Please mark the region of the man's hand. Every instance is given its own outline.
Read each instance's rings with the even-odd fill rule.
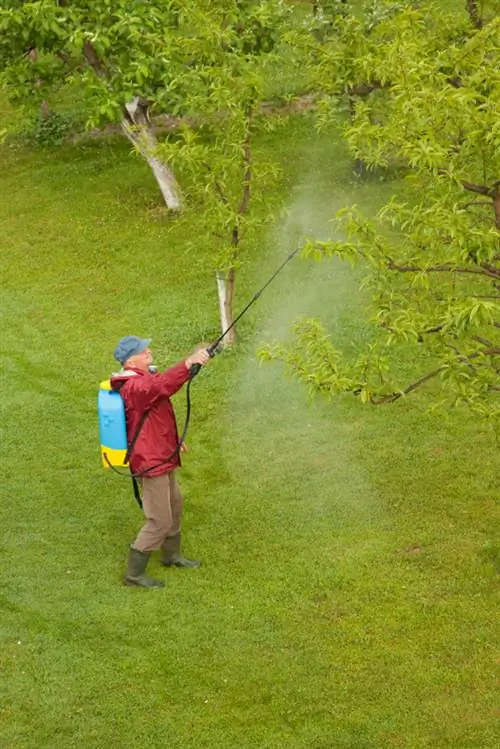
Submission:
[[[180,451],[181,453],[185,453],[188,452],[188,446],[183,441],[180,446]]]
[[[201,348],[196,350],[186,358],[185,363],[186,368],[190,371],[192,364],[198,364],[202,366],[208,362],[210,358],[209,354],[206,348]]]

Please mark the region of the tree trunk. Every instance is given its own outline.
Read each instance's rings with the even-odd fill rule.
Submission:
[[[357,98],[363,98],[362,94],[355,95],[351,87],[347,92],[348,101],[349,119],[351,124],[353,123],[355,115]],[[357,177],[362,177],[366,175],[367,169],[364,162],[360,159],[356,157],[354,160],[354,172]]]
[[[221,328],[223,334],[231,325],[233,321],[233,303],[235,280],[235,273],[234,269],[230,269],[228,273],[221,271],[217,271],[216,276],[220,312]],[[221,346],[225,347],[233,345],[236,339],[235,329],[233,327],[221,342]]]
[[[251,196],[252,168],[252,155],[251,142],[253,115],[253,106],[250,105],[247,112],[247,128],[242,150],[243,162],[243,174],[241,199],[238,207],[236,220],[231,232],[231,254],[230,264],[235,261],[238,253],[240,242],[240,222],[247,212]],[[216,275],[222,334],[232,325],[234,319],[233,314],[233,306],[235,282],[235,268],[231,266],[228,272],[217,271]],[[233,345],[237,337],[235,328],[232,328],[220,343],[225,347]],[[228,199],[220,189],[219,194],[222,201],[227,205]]]
[[[171,211],[180,212],[182,208],[181,192],[177,182],[170,168],[157,157],[157,140],[152,130],[148,114],[148,103],[136,96],[133,101],[125,106],[126,114],[122,122],[122,128],[126,136],[132,143],[136,149],[145,159],[151,168],[162,193],[166,205]]]
[[[40,105],[40,119],[44,120],[48,119],[51,113],[51,110],[49,104],[46,100],[43,100]]]
[[[495,184],[494,191],[494,197],[493,197],[495,216],[495,223],[496,227],[500,232],[500,182]]]
[[[483,24],[483,20],[480,13],[479,4],[478,0],[466,0],[466,9],[469,15],[471,21],[475,28],[478,29],[482,28]]]

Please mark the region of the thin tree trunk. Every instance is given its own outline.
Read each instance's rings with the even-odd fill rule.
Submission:
[[[357,96],[353,93],[352,89],[348,89],[347,93],[348,99],[348,107],[350,123],[352,124],[354,120],[356,109],[356,98],[362,98],[361,94]],[[367,170],[365,165],[363,161],[357,157],[354,160],[354,172],[357,177],[362,177],[366,174]]]
[[[162,193],[165,203],[170,210],[178,212],[182,209],[181,191],[175,178],[169,167],[157,157],[157,141],[150,124],[147,103],[137,97],[133,101],[125,106],[126,114],[122,122],[122,128],[125,135],[132,143],[136,149],[145,159],[151,168]]]
[[[233,305],[235,282],[235,273],[234,269],[230,269],[227,273],[221,271],[217,271],[216,276],[219,303],[221,326],[221,332],[223,333],[232,325],[233,319]],[[236,339],[235,329],[233,327],[222,341],[221,346],[225,347],[233,345]]]
[[[495,184],[495,190],[493,199],[495,215],[495,224],[497,229],[500,230],[500,183]]]
[[[51,110],[49,105],[47,101],[43,100],[40,105],[40,117],[43,121],[44,120],[48,119],[51,113]]]
[[[466,0],[466,9],[469,15],[471,21],[475,28],[478,29],[482,28],[483,24],[483,20],[480,13],[479,4],[478,0]]]
[[[248,209],[251,196],[252,166],[251,131],[253,116],[253,111],[251,106],[248,111],[247,130],[243,148],[243,165],[244,171],[243,175],[241,200],[237,212],[236,222],[232,229],[231,241],[232,253],[232,259],[236,258],[240,242],[240,219],[244,217]],[[234,320],[233,311],[233,306],[235,282],[235,268],[230,268],[229,272],[217,271],[216,275],[221,323],[221,328],[223,333],[228,329]],[[229,347],[236,342],[237,336],[235,328],[232,328],[220,344]],[[220,191],[220,196],[223,202],[227,202],[226,196]]]

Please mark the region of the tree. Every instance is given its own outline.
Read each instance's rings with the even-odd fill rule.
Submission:
[[[0,49],[1,79],[11,99],[28,107],[38,107],[43,100],[51,99],[62,90],[72,88],[89,113],[88,126],[121,121],[124,132],[150,164],[168,207],[178,211],[181,204],[179,188],[170,168],[156,158],[156,140],[150,125],[150,110],[153,105],[170,110],[179,105],[178,92],[173,84],[184,62],[184,55],[176,37],[182,16],[176,4],[159,2],[143,3],[132,0],[104,0],[98,4],[85,0],[46,0],[42,2],[21,2],[17,0],[0,0],[0,27],[2,38]]]
[[[407,178],[397,183],[399,194],[383,207],[375,221],[366,220],[357,208],[343,210],[338,218],[347,234],[347,241],[309,242],[306,252],[319,258],[336,256],[359,264],[367,271],[374,302],[373,339],[354,361],[346,361],[331,341],[325,328],[318,319],[299,323],[293,348],[271,347],[263,355],[281,359],[314,390],[326,393],[355,392],[367,403],[390,403],[436,377],[441,380],[440,392],[454,403],[464,403],[489,416],[500,417],[500,82],[500,19],[495,17],[477,24],[427,5],[420,8],[408,6],[386,14],[367,31],[362,19],[351,17],[337,27],[339,37],[321,50],[321,64],[315,72],[328,90],[328,98],[321,111],[323,118],[338,108],[351,87],[364,87],[365,95],[357,98],[344,132],[352,154],[371,168],[397,169]],[[400,356],[407,355],[416,368],[413,382],[401,384]]]
[[[183,177],[183,183],[191,200],[201,207],[200,218],[204,222],[207,240],[205,249],[211,250],[215,266],[222,332],[232,325],[236,274],[244,256],[255,240],[256,229],[273,218],[273,200],[270,189],[277,175],[277,165],[255,154],[254,141],[261,131],[273,129],[284,116],[273,116],[273,108],[266,105],[270,79],[283,67],[284,48],[291,45],[295,35],[290,8],[273,0],[269,2],[225,2],[218,19],[221,36],[220,44],[213,50],[212,63],[201,71],[194,65],[191,74],[198,83],[190,86],[192,108],[203,113],[202,121],[185,121],[180,129],[178,139],[164,142],[160,151]],[[235,342],[236,331],[234,327],[223,341],[225,346]]]
[[[260,45],[259,51],[265,51],[265,43],[272,41],[273,31],[265,22],[271,10],[282,4],[271,0],[225,2],[214,0],[156,0],[146,3],[141,0],[103,0],[99,4],[88,0],[36,0],[32,2],[17,0],[0,0],[0,60],[1,80],[11,100],[38,110],[43,101],[54,98],[58,92],[70,89],[88,112],[88,127],[120,122],[124,133],[150,165],[168,207],[174,210],[182,208],[181,191],[168,162],[160,158],[152,118],[155,113],[186,116],[203,116],[202,83],[206,75],[213,75],[230,36],[233,44],[232,53],[251,54],[244,44]],[[239,46],[233,45],[239,34]],[[201,109],[193,110],[193,102]]]

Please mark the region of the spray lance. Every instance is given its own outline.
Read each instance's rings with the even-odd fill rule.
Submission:
[[[105,437],[101,436],[101,451],[104,466],[112,469],[115,474],[133,480],[134,484],[134,494],[138,504],[142,507],[138,489],[136,479],[145,476],[153,470],[171,461],[180,450],[185,440],[189,426],[191,411],[191,398],[190,389],[193,380],[199,372],[202,365],[196,363],[191,365],[189,372],[190,376],[188,381],[186,393],[186,415],[184,425],[176,449],[167,458],[137,473],[124,472],[117,469],[116,464],[125,467],[149,412],[144,413],[134,435],[127,444],[126,439],[126,429],[123,402],[119,393],[111,391],[105,383],[102,384],[99,396],[99,420],[101,435],[106,431],[106,420],[109,419],[108,414],[103,415],[102,410],[109,411],[110,398],[112,398],[111,406],[112,410],[121,409],[120,413],[123,413],[122,438],[122,445],[125,440],[126,447],[114,452],[119,453],[119,461],[113,456],[113,449],[106,446],[107,442]],[[231,324],[207,349],[208,356],[213,357],[221,351],[220,345],[226,336],[255,303],[260,297],[264,291],[298,253],[302,248],[298,247],[290,254],[257,292],[237,316]],[[106,403],[106,407],[101,409],[101,397]],[[149,371],[157,371],[152,366]]]

